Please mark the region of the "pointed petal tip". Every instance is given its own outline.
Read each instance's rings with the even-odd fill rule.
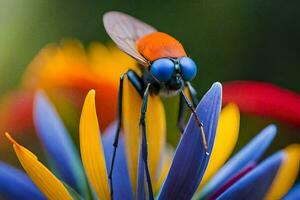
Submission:
[[[88,96],[94,97],[96,93],[95,89],[90,89],[88,93]]]
[[[37,90],[36,88],[35,96],[44,96],[45,95],[45,91],[43,89],[39,88]]]
[[[47,100],[47,96],[46,92],[42,89],[37,89],[34,95],[34,106],[36,106],[39,102]]]
[[[34,120],[36,117],[36,114],[38,109],[41,109],[41,107],[49,107],[44,104],[51,104],[51,103],[48,99],[47,95],[44,90],[40,89],[39,89],[35,92],[34,96],[33,105],[33,116]],[[35,123],[36,120],[35,119],[34,122]]]
[[[11,136],[8,132],[5,132],[4,134],[5,136],[9,141],[10,142],[14,145],[18,144]]]
[[[214,93],[215,94],[215,98],[220,99],[220,101],[222,101],[222,84],[219,82],[214,82],[209,91],[210,93]],[[221,109],[221,102],[220,104],[219,109]]]
[[[13,141],[13,146],[18,159],[23,168],[26,172],[30,178],[45,196],[49,199],[54,199],[54,197],[58,199],[65,199],[70,200],[72,199],[69,193],[60,180],[48,169],[39,161],[35,154],[34,154],[29,150],[16,142],[9,134],[5,134],[12,143]],[[53,187],[54,184],[57,187]]]
[[[214,91],[214,92],[222,94],[222,84],[219,82],[214,82],[212,85],[210,90]]]
[[[275,153],[275,155],[273,159],[278,159],[281,163],[281,165],[286,158],[287,158],[287,153],[283,150],[278,151],[280,152]]]
[[[271,124],[269,125],[262,130],[261,135],[262,135],[267,138],[268,138],[272,141],[276,135],[277,133],[277,126],[273,124]]]
[[[221,83],[217,81],[218,82],[214,82],[212,86],[212,87],[216,87],[217,88],[222,89],[222,84]]]

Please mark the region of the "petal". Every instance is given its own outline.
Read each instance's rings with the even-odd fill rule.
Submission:
[[[289,190],[292,187],[298,176],[300,161],[300,145],[298,144],[294,144],[289,146],[283,151],[286,153],[286,158],[281,166],[275,179],[265,199],[271,200],[276,199],[282,199],[282,198]]]
[[[76,189],[82,194],[87,194],[87,186],[85,181],[85,177],[81,162],[76,148],[63,124],[53,106],[49,101],[43,91],[40,91],[36,93],[34,105],[34,121],[37,131],[39,137],[43,144],[48,156],[52,160],[62,179],[66,183]]]
[[[90,66],[91,64],[89,58],[80,42],[72,40],[62,41],[61,45],[48,45],[40,51],[40,52],[30,64],[23,77],[23,86],[31,88],[42,88],[47,91],[53,91],[57,97],[59,95],[64,95],[71,99],[73,104],[75,102],[78,107],[81,107],[87,92],[93,87],[97,92],[97,99],[101,99],[101,102],[97,102],[97,110],[103,115],[101,120],[99,123],[102,130],[109,125],[115,118],[117,107],[117,99],[118,81],[114,80],[119,79],[119,75],[115,73],[115,79],[111,79],[106,72],[94,74]],[[110,62],[115,62],[115,60],[110,56]],[[101,64],[107,67],[105,63]]]
[[[236,144],[238,137],[240,120],[240,116],[238,108],[235,104],[229,104],[223,108],[219,119],[216,136],[211,155],[208,165],[200,185],[199,185],[198,189],[200,189],[209,179],[225,162],[231,154]]]
[[[101,140],[100,133],[97,116],[95,105],[95,90],[90,90],[86,97],[82,110],[80,121],[80,144],[81,156],[84,168],[91,185],[92,185],[99,198],[104,199],[110,199],[110,190],[108,184],[107,173],[104,154]]]
[[[123,104],[123,123],[125,135],[125,140],[128,163],[132,186],[134,188],[136,188],[137,173],[140,131],[139,133],[139,122],[141,110],[141,105],[142,101],[141,97],[126,77],[125,77],[124,81]],[[151,94],[148,99],[146,118],[147,137],[148,145],[148,161],[151,178],[151,180],[155,180],[155,178],[161,156],[161,153],[164,147],[166,135],[166,129],[165,114],[164,110],[163,105],[159,97],[155,95],[151,96]]]
[[[284,200],[293,200],[300,199],[300,184],[296,184],[298,185],[295,185],[283,199]]]
[[[285,157],[285,152],[278,152],[270,157],[255,168],[243,177],[228,189],[218,198],[218,200],[227,199],[236,200],[234,199],[252,200],[263,199],[265,195],[272,183],[281,164]]]
[[[139,153],[138,168],[137,186],[136,197],[137,200],[146,200],[146,190],[145,188],[147,183],[146,182],[145,167],[144,162],[142,156],[142,145],[140,145]]]
[[[271,117],[291,123],[296,125],[300,125],[300,95],[288,90],[269,83],[258,82],[252,81],[232,81],[224,84],[224,92],[223,103],[227,103],[232,102],[236,103],[242,112],[259,115]]]
[[[22,82],[24,86],[28,87],[33,88],[44,86],[49,86],[60,85],[64,83],[68,82],[68,77],[64,75],[72,69],[75,74],[80,72],[84,72],[88,69],[88,65],[87,58],[82,45],[79,41],[75,40],[65,40],[59,45],[51,44],[42,49],[29,65],[25,73],[24,73]],[[56,80],[55,82],[52,80]]]
[[[24,133],[32,130],[33,126],[32,117],[33,95],[33,91],[29,90],[18,90],[9,93],[3,97],[1,98],[0,105],[0,132],[6,131],[10,131],[16,133]],[[15,125],[18,124],[17,126]]]
[[[197,198],[204,198],[211,195],[216,189],[229,180],[229,179],[246,166],[251,163],[257,162],[257,161],[265,151],[272,141],[276,134],[276,128],[274,125],[270,125],[264,129],[242,149],[225,164],[210,180],[203,188]]]
[[[216,199],[229,188],[240,179],[252,170],[256,165],[256,163],[252,163],[254,164],[250,164],[243,169],[235,175],[220,187],[209,197],[209,200],[213,200]]]
[[[6,132],[6,137],[12,142],[15,152],[20,162],[24,169],[31,179],[41,191],[48,199],[55,199],[60,200],[58,199],[72,200],[72,197],[64,186],[62,182],[51,173],[42,163],[38,161],[37,157],[31,152],[27,149],[19,144],[7,133]]]
[[[122,199],[126,200],[129,199],[133,199],[133,194],[128,169],[126,157],[125,153],[125,149],[124,138],[123,134],[120,134],[119,140],[114,166],[113,177],[114,199]],[[110,169],[113,151],[113,144],[115,136],[116,128],[116,123],[114,123],[108,127],[105,131],[106,132],[102,135],[103,149],[104,147],[105,158],[108,171]]]
[[[172,161],[174,153],[174,151],[172,147],[170,146],[166,146],[163,155],[163,159],[162,168],[157,180],[155,183],[154,188],[154,194],[157,194],[159,191],[168,174]]]
[[[209,156],[207,156],[203,146],[200,130],[193,116],[191,116],[183,135],[177,147],[173,161],[168,175],[160,193],[159,199],[190,199],[196,190],[201,180],[209,160]],[[217,125],[221,108],[221,93],[222,87],[220,83],[215,83],[202,99],[196,109],[197,114],[204,125],[205,133],[209,148],[209,151],[211,151],[213,144],[217,127]]]
[[[4,198],[5,199],[32,199],[39,200],[46,199],[44,196],[32,182],[26,174],[19,170],[11,166],[0,161],[0,197]]]

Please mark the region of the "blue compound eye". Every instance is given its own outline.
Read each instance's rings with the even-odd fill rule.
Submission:
[[[190,81],[195,78],[197,72],[197,68],[196,64],[191,58],[187,57],[182,57],[179,62],[180,64],[181,73],[182,77],[185,81]]]
[[[153,62],[150,68],[150,70],[152,74],[157,80],[162,81],[162,82],[167,81],[172,77],[174,70],[174,64],[170,59],[166,58],[162,58]]]

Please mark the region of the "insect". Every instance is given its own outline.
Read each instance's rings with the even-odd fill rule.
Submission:
[[[140,95],[142,99],[142,103],[140,121],[140,125],[142,132],[142,151],[147,181],[149,195],[149,199],[154,199],[152,189],[151,180],[148,168],[148,163],[146,129],[145,115],[147,108],[147,100],[149,94],[153,95],[172,96],[179,94],[180,96],[178,119],[177,125],[182,133],[184,129],[184,118],[185,114],[184,110],[185,103],[192,112],[200,129],[200,133],[202,137],[203,146],[208,156],[208,148],[204,132],[203,126],[196,113],[194,108],[198,103],[196,96],[196,92],[190,82],[196,75],[197,71],[197,67],[194,61],[188,57],[181,43],[171,36],[165,33],[157,31],[155,28],[129,15],[120,12],[112,11],[106,13],[103,17],[103,22],[107,33],[120,49],[136,60],[140,64],[139,68],[143,74],[139,77],[136,72],[130,69],[120,77],[118,104],[118,125],[113,145],[114,148],[109,175],[111,190],[111,198],[113,198],[112,176],[118,140],[122,122],[122,106],[123,84],[124,77],[127,76],[128,79]],[[185,87],[189,92],[192,102],[188,99],[184,93]]]

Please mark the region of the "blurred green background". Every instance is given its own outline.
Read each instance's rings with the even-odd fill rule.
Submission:
[[[42,47],[49,43],[58,42],[63,38],[76,38],[80,40],[86,45],[95,40],[105,42],[109,40],[102,24],[102,16],[104,12],[111,10],[122,11],[137,17],[154,26],[158,29],[174,36],[182,42],[190,56],[195,59],[198,64],[198,74],[194,84],[200,96],[205,92],[214,81],[224,81],[241,79],[246,80],[259,80],[271,82],[300,93],[299,69],[300,65],[300,1],[294,0],[287,1],[279,0],[270,1],[258,0],[246,0],[242,1],[228,0],[192,0],[138,1],[134,0],[106,1],[100,0],[96,1],[52,0],[1,0],[0,5],[0,95],[18,86],[18,82],[26,66]],[[268,123],[274,121],[270,119],[264,119],[248,116],[243,116],[241,122],[241,134],[238,146],[245,144],[249,139]],[[279,125],[279,134],[272,149],[277,149],[293,142],[299,142],[299,128],[285,125]],[[171,104],[167,106],[169,125],[169,140],[174,144],[177,140],[180,134],[172,134],[175,128],[169,124],[175,124],[176,115],[172,112],[177,100],[165,100]]]

